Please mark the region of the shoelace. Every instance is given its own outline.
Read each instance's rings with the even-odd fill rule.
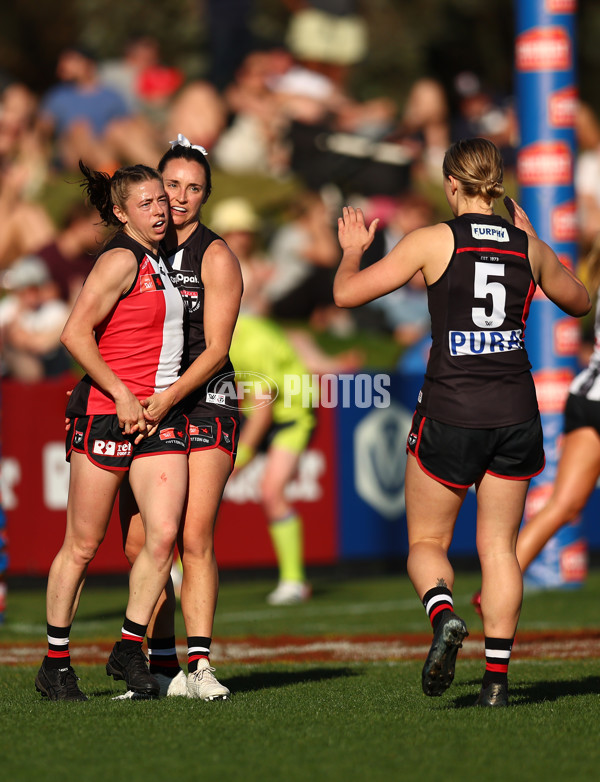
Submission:
[[[210,667],[200,668],[193,672],[193,678],[197,680],[199,679],[202,680],[204,673],[208,673],[210,675],[206,678],[214,679],[213,673],[216,669],[214,667],[208,666]]]
[[[73,668],[69,667],[66,671],[60,671],[59,682],[61,687],[66,687],[68,692],[79,692],[79,689],[77,683],[80,679],[76,675]]]
[[[126,652],[127,655],[136,668],[142,670],[143,668],[144,673],[148,673],[147,663],[148,659],[145,655],[141,648]]]

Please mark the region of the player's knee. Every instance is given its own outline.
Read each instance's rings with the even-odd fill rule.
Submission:
[[[559,517],[563,523],[573,520],[577,515],[583,511],[588,497],[583,498],[566,492],[553,495],[548,504],[548,510],[555,516]]]
[[[261,501],[266,514],[270,518],[276,518],[282,515],[285,511],[287,504],[282,491],[279,486],[271,485],[267,483],[262,485],[261,496]]]
[[[94,558],[97,552],[102,539],[90,538],[78,539],[72,547],[72,556],[73,560],[83,566],[87,566]]]
[[[196,541],[192,546],[186,547],[182,560],[184,567],[187,565],[193,567],[195,563],[197,564],[212,560],[214,557],[214,548],[211,541]]]
[[[147,534],[145,545],[151,556],[157,563],[161,563],[172,558],[175,546],[178,528],[173,523],[164,523],[159,527],[152,530],[151,534]]]

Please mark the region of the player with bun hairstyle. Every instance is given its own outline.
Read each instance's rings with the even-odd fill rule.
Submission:
[[[440,696],[452,683],[457,652],[468,633],[465,622],[452,611],[454,572],[447,556],[456,519],[469,487],[474,484],[477,497],[477,546],[482,572],[481,605],[484,623],[486,667],[476,705],[497,707],[508,705],[508,665],[522,600],[522,574],[514,551],[530,478],[544,467],[543,440],[534,384],[524,342],[525,323],[536,286],[569,315],[582,316],[591,309],[585,286],[563,265],[550,247],[538,238],[524,211],[510,197],[504,200],[514,224],[494,214],[494,201],[504,195],[502,159],[498,150],[489,140],[477,138],[459,141],[447,150],[443,163],[444,189],[454,219],[408,233],[382,260],[361,271],[359,261],[375,235],[377,219],[367,227],[361,210],[345,206],[337,224],[343,255],[334,283],[334,298],[339,307],[358,307],[403,285],[420,270],[425,278],[432,324],[432,347],[407,444],[405,491],[409,543],[408,574],[433,626],[433,640],[422,674],[423,692],[430,696]]]
[[[188,424],[180,409],[149,427],[142,401],[166,389],[178,379],[184,343],[182,299],[169,277],[169,269],[158,247],[167,230],[168,202],[159,172],[140,165],[118,169],[112,177],[80,164],[88,196],[107,226],[119,226],[101,252],[82,289],[60,339],[86,373],[70,395],[66,413],[71,422],[66,443],[70,474],[65,540],[50,569],[47,591],[48,652],[36,677],[36,689],[51,700],[86,701],[70,662],[69,635],[88,567],[106,533],[116,497],[126,475],[141,512],[146,532],[145,543],[130,574],[130,591],[120,641],[116,643],[106,666],[108,674],[126,683],[128,689],[141,697],[158,696],[160,684],[149,672],[141,646],[155,605],[168,578],[187,487]]]

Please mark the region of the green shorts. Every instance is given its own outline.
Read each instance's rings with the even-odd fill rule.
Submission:
[[[282,424],[274,424],[267,435],[268,443],[267,447],[274,447],[294,453],[300,453],[304,451],[310,440],[315,427],[315,422],[314,418],[306,416],[298,420]],[[262,443],[260,450],[263,450]]]

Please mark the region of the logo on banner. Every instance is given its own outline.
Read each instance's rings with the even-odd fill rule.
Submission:
[[[548,119],[550,127],[559,128],[569,128],[574,127],[578,100],[578,91],[574,86],[570,86],[551,93],[548,102]]]
[[[568,32],[564,27],[556,26],[557,27],[537,28],[523,33],[516,38],[516,66],[518,71],[562,71],[569,70],[572,66],[572,47]]]
[[[561,318],[554,323],[554,350],[557,355],[562,356],[571,356],[576,355],[579,349],[581,341],[580,328],[577,322],[572,318]]]
[[[534,142],[522,149],[518,157],[518,173],[521,183],[526,186],[545,185],[567,185],[571,183],[573,163],[571,149],[565,141]]]
[[[576,205],[574,201],[558,205],[553,209],[551,215],[551,234],[553,239],[560,242],[569,242],[577,240],[578,232],[577,214]]]
[[[315,449],[309,449],[301,455],[297,471],[294,478],[286,487],[285,497],[290,502],[318,503],[326,493],[327,458],[323,451]],[[224,493],[224,500],[237,504],[252,503],[259,504],[261,500],[261,486],[266,464],[266,455],[259,453],[243,471],[228,480]]]
[[[573,372],[569,369],[544,369],[533,373],[533,377],[535,385],[539,409],[542,414],[553,413],[562,413],[565,405],[569,390],[570,385],[573,379]]]
[[[355,486],[358,495],[368,504],[387,518],[396,520],[403,512],[405,507],[404,488],[404,475],[406,463],[406,441],[410,431],[412,416],[402,407],[393,403],[390,407],[383,409],[373,409],[356,427],[354,433],[354,464]]]
[[[586,579],[588,568],[588,556],[587,545],[584,540],[578,540],[564,546],[560,553],[560,568],[561,574],[565,582],[569,583],[582,581]]]
[[[577,0],[546,0],[545,5],[547,12],[555,14],[564,14],[575,13],[577,6]]]
[[[528,491],[525,505],[524,516],[525,523],[534,516],[545,506],[551,495],[553,490],[553,483],[543,483],[536,485],[532,485]]]

